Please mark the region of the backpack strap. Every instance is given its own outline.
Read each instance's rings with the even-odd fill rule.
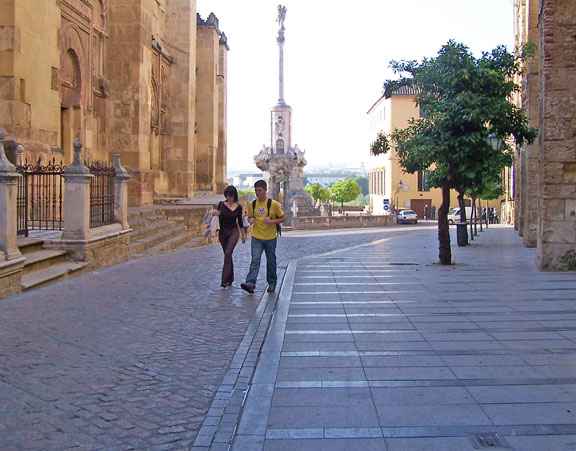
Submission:
[[[270,216],[270,210],[272,202],[272,199],[268,198],[267,203],[268,216]],[[256,200],[253,200],[252,203],[253,214],[255,217],[255,214]]]
[[[270,210],[272,202],[272,199],[269,198],[267,204],[268,212],[268,216],[270,216]],[[277,237],[281,235],[281,226],[280,224],[276,224]]]

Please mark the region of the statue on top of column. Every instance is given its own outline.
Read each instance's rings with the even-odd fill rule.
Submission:
[[[287,10],[285,6],[279,5],[278,6],[278,14],[277,21],[279,24],[279,29],[280,31],[284,31],[284,21],[286,16],[286,12]]]

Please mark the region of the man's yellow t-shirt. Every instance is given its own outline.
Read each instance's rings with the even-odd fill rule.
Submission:
[[[249,202],[248,207],[248,218],[254,217],[255,219],[253,226],[252,237],[263,240],[271,240],[277,238],[276,224],[269,224],[263,221],[268,214],[268,207],[267,209],[268,197],[262,202],[256,200],[255,211],[252,209],[253,202]],[[270,208],[270,219],[276,219],[285,215],[279,202],[272,200]]]

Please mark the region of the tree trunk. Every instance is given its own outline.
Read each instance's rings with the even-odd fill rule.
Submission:
[[[474,198],[473,201],[473,210],[474,230],[474,236],[477,236],[478,234],[477,226],[478,220],[478,210],[476,207],[476,198]]]
[[[441,265],[449,265],[452,263],[451,256],[449,225],[447,216],[450,205],[450,188],[445,183],[442,187],[442,201],[438,211],[438,229],[439,251],[439,260]]]
[[[478,209],[479,219],[480,228],[480,232],[483,232],[482,215],[482,208],[481,201],[479,198],[478,203],[479,207]]]
[[[471,240],[473,240],[475,235],[476,237],[477,235],[477,231],[475,226],[476,224],[475,219],[476,221],[476,199],[472,197],[471,200],[471,209],[470,228]]]
[[[458,201],[460,209],[460,221],[465,223],[467,219],[466,214],[464,198],[464,194],[463,192],[459,192],[457,198],[458,196]],[[463,228],[466,232],[466,244],[468,244],[468,233],[467,228]]]

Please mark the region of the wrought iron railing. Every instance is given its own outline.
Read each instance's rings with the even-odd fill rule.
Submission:
[[[36,164],[24,164],[15,166],[17,170],[22,176],[18,181],[17,206],[17,231],[18,235],[28,236],[30,230],[61,230],[63,223],[63,205],[64,187],[62,174],[65,168],[59,164],[54,159],[46,165],[42,165],[40,158]]]
[[[111,224],[115,222],[114,213],[114,182],[116,173],[113,165],[101,162],[84,163],[90,169],[90,173],[94,176],[91,180],[90,185],[90,228],[100,227],[106,225]]]

